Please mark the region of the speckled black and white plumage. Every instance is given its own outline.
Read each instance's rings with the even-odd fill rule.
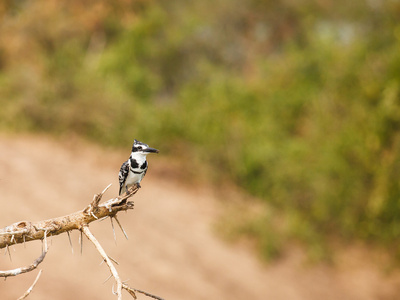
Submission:
[[[146,158],[147,154],[152,153],[158,153],[158,150],[150,147],[148,145],[138,141],[135,139],[132,147],[132,151],[130,156],[128,160],[124,162],[121,166],[119,174],[119,180],[120,188],[119,193],[120,195],[126,192],[127,188],[134,184],[141,182],[146,173],[148,168],[148,164]]]

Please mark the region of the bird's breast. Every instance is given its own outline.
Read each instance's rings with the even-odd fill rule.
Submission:
[[[131,185],[137,183],[139,183],[142,179],[144,175],[143,170],[137,169],[131,169],[129,173],[128,174],[125,185]]]

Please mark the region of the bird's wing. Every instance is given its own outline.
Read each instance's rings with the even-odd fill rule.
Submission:
[[[119,177],[119,181],[120,187],[119,194],[121,194],[122,189],[124,185],[126,179],[128,175],[130,167],[130,163],[129,158],[128,160],[124,162],[121,166],[118,177]]]
[[[141,165],[142,166],[139,168],[144,170],[142,174],[142,178],[145,176],[148,169],[148,164],[147,160]]]
[[[148,168],[148,167],[144,170],[142,178],[146,175]]]

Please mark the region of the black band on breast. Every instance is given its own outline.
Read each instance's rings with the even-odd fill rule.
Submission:
[[[137,172],[135,171],[131,169],[131,171],[135,174],[141,174],[145,171]]]

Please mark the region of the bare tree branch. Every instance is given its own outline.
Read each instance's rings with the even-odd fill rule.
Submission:
[[[39,257],[31,264],[29,266],[21,267],[12,270],[4,271],[0,271],[0,277],[4,277],[15,276],[32,271],[37,268],[37,267],[44,259],[46,255],[48,250],[46,233],[45,232],[44,241],[44,248],[43,252],[40,257]]]
[[[82,231],[89,240],[93,243],[96,248],[109,268],[111,273],[115,280],[117,284],[116,296],[117,294],[119,300],[123,299],[122,298],[122,282],[115,267],[105,251],[102,247],[101,245],[90,231],[88,226],[86,225],[82,227]],[[136,299],[136,296],[133,297]]]
[[[127,193],[123,195],[100,204],[99,203],[104,193],[108,187],[100,194],[95,195],[94,200],[83,210],[64,216],[37,222],[21,221],[8,226],[0,230],[0,249],[13,245],[30,241],[43,239],[45,230],[50,235],[56,235],[73,230],[78,230],[83,226],[88,224],[96,220],[107,217],[113,217],[120,211],[125,211],[133,208],[134,203],[126,200],[137,192],[139,188],[138,186],[133,186],[128,189]]]
[[[117,289],[115,293],[118,297],[118,300],[122,300],[122,290],[125,289],[132,297],[136,299],[135,291],[158,300],[163,300],[163,299],[143,291],[132,288],[122,282],[114,265],[113,261],[118,264],[115,260],[108,256],[101,245],[90,231],[88,225],[94,221],[103,219],[107,217],[114,218],[124,234],[126,238],[128,238],[126,233],[116,216],[119,211],[126,211],[133,208],[134,203],[126,200],[135,194],[141,186],[137,185],[130,187],[124,195],[118,197],[99,204],[103,195],[111,185],[108,186],[99,194],[94,195],[93,201],[83,210],[61,217],[35,222],[23,221],[15,223],[0,230],[0,249],[7,247],[6,251],[10,251],[9,246],[34,240],[44,240],[44,247],[42,255],[34,261],[31,265],[7,271],[0,271],[0,277],[14,276],[34,270],[44,259],[48,251],[47,238],[48,235],[52,236],[67,232],[68,236],[70,230],[80,230],[95,246],[110,270],[112,276],[117,284]],[[40,271],[33,284],[20,299],[24,299],[29,295],[39,279],[41,272]],[[81,250],[83,241],[81,236]]]
[[[124,283],[123,284],[123,288],[127,290],[130,294],[131,292],[131,291],[143,294],[149,297],[159,300],[164,300],[163,298],[159,297],[144,291],[133,288],[131,288]]]
[[[123,299],[122,298],[122,290],[124,289],[135,299],[137,299],[135,292],[141,293],[149,297],[159,300],[164,300],[157,296],[151,294],[144,291],[129,287],[126,283],[123,283],[115,267],[112,262],[112,261],[116,262],[110,257],[109,257],[98,241],[94,236],[89,229],[88,225],[84,225],[81,230],[89,240],[93,243],[95,247],[102,257],[104,261],[110,270],[111,274],[106,280],[107,281],[110,277],[114,277],[115,282],[116,280],[117,288],[115,293],[119,300]]]
[[[19,298],[17,299],[20,300],[25,299],[32,291],[36,284],[38,280],[41,275],[42,270],[41,269],[38,273],[38,274],[35,280],[28,290]]]

